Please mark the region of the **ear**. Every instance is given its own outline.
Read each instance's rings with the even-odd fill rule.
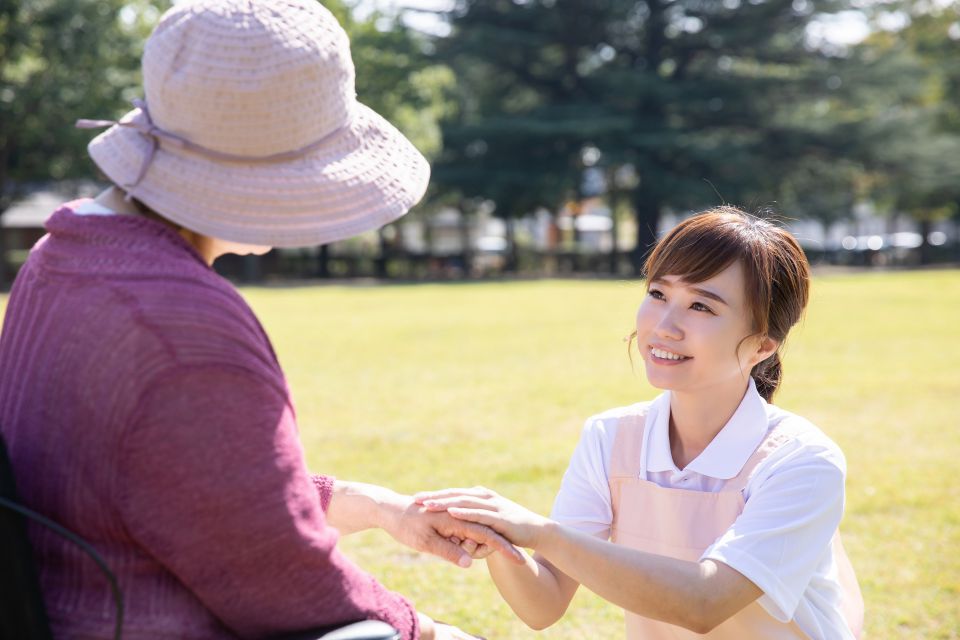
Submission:
[[[765,360],[774,354],[778,349],[780,345],[780,342],[768,336],[763,336],[757,343],[756,351],[751,355],[750,362],[751,367]]]

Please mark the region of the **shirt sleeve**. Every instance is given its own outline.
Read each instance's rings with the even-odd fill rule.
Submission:
[[[831,552],[831,541],[838,528],[843,513],[845,464],[839,451],[811,451],[803,447],[794,447],[792,451],[768,462],[760,477],[748,487],[750,493],[742,513],[733,524],[702,556],[725,563],[747,577],[764,592],[759,603],[776,619],[786,622],[792,619],[800,601],[819,565],[826,560]]]
[[[608,476],[608,469],[613,439],[616,431],[616,421],[594,417],[587,420],[582,430],[581,437],[562,480],[560,489],[555,499],[551,515],[552,519],[562,524],[603,539],[609,539],[612,517],[612,510]]]
[[[336,547],[338,532],[327,525],[321,502],[325,489],[307,472],[286,390],[260,375],[243,368],[217,365],[182,367],[156,381],[141,400],[137,418],[129,428],[121,445],[121,516],[132,538],[181,582],[227,627],[244,639],[369,619],[381,619],[398,629],[406,640],[418,637],[417,617],[409,601],[391,592],[341,554]]]

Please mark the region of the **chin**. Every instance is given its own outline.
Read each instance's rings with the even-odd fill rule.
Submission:
[[[669,390],[675,390],[678,386],[676,380],[670,379],[670,376],[663,375],[661,372],[656,371],[654,366],[647,364],[646,369],[646,378],[649,385],[657,389],[666,391]]]

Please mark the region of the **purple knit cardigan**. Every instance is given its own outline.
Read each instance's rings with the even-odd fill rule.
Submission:
[[[290,394],[268,337],[239,293],[207,266],[189,244],[165,224],[133,216],[76,215],[77,202],[65,204],[47,221],[48,234],[37,244],[13,285],[0,340],[0,423],[23,502],[83,536],[99,550],[118,577],[127,604],[126,638],[257,638],[286,631],[364,619],[383,619],[401,630],[405,639],[419,636],[415,612],[408,601],[386,589],[336,550],[337,532],[324,521],[334,479],[307,473]],[[87,556],[55,535],[34,526],[30,531],[49,615],[57,638],[109,638],[112,632],[113,606],[108,584]]]

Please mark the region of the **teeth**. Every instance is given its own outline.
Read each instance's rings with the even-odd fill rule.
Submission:
[[[655,348],[651,348],[651,353],[657,357],[663,359],[676,360],[680,360],[685,359],[685,357],[674,353]]]

